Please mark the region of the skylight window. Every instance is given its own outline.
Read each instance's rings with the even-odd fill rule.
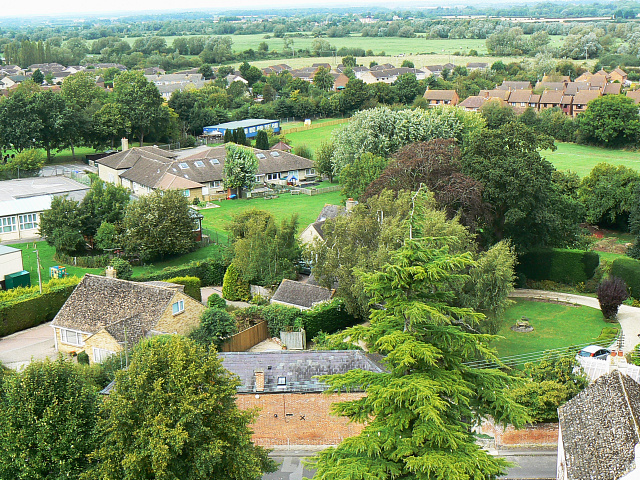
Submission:
[[[277,380],[277,385],[280,386],[286,386],[286,377],[282,376],[279,376]]]
[[[272,153],[271,151],[271,156],[273,157],[277,157],[279,156],[279,152],[275,151],[273,151]]]
[[[261,153],[257,153],[256,156],[257,158],[261,159],[265,159],[266,157],[265,155]]]
[[[220,164],[219,160],[215,158],[214,158],[210,160],[210,162],[212,165],[216,165]]]
[[[203,162],[199,160],[194,162],[195,166],[200,167],[205,167],[204,162]]]
[[[180,170],[181,169],[188,169],[188,165],[185,163],[179,163]]]

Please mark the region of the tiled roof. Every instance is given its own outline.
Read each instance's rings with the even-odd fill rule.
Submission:
[[[574,105],[578,104],[579,105],[586,105],[590,101],[600,96],[600,92],[597,90],[587,90],[583,91],[580,91],[575,95],[573,103]]]
[[[162,190],[185,189],[189,189],[202,187],[203,185],[197,182],[181,177],[175,175],[170,173],[165,173],[155,187]]]
[[[424,94],[424,98],[427,100],[454,100],[457,95],[456,90],[435,90],[427,89]]]
[[[131,168],[142,157],[153,159],[164,162],[169,162],[176,157],[176,154],[156,147],[134,147],[127,150],[112,154],[97,160],[98,163],[114,169],[122,169]]]
[[[509,90],[503,90],[496,89],[492,90],[484,90],[480,91],[480,96],[485,96],[489,98],[499,98],[506,101],[509,98],[510,92]]]
[[[327,390],[328,386],[314,377],[322,375],[342,374],[357,369],[379,373],[384,371],[384,367],[379,363],[380,357],[366,354],[358,350],[331,351],[312,350],[299,352],[291,351],[263,352],[258,353],[244,352],[223,352],[218,354],[225,368],[240,378],[240,384],[237,388],[238,393],[256,393],[255,386],[255,370],[264,370],[264,393],[301,392],[319,392]],[[278,379],[283,377],[282,385],[278,386]]]
[[[316,304],[330,300],[332,296],[332,291],[326,288],[317,286],[310,285],[295,281],[284,279],[272,297],[272,302],[286,303],[306,308],[312,308]]]
[[[484,103],[486,101],[486,97],[480,96],[472,96],[468,97],[459,104],[459,106],[466,108],[472,108],[476,109],[481,107]]]
[[[540,104],[560,104],[562,100],[563,95],[563,91],[550,90],[546,90],[548,91],[543,92],[540,99]]]
[[[515,90],[511,91],[508,102],[513,103],[511,102],[520,103],[528,103],[532,94],[532,90]]]
[[[320,222],[328,219],[332,219],[342,215],[346,214],[346,209],[344,206],[328,204],[325,204],[321,212],[317,217],[316,222]]]
[[[120,174],[120,177],[150,188],[157,188],[163,177],[172,164],[170,160],[164,159],[162,161],[144,156],[139,156],[136,160],[135,164],[132,167]]]
[[[144,337],[148,330],[145,326],[143,316],[139,313],[124,319],[117,320],[106,326],[105,329],[118,343],[126,343],[129,345],[135,345]]]
[[[636,90],[634,91],[628,91],[626,92],[626,96],[634,100],[635,103],[638,104],[640,103],[640,90]]]
[[[497,88],[502,90],[509,89],[513,90],[522,89],[526,89],[530,90],[531,88],[531,83],[527,81],[503,81],[503,83],[499,86]]]
[[[175,294],[175,290],[141,283],[86,274],[83,279],[75,288],[52,322],[52,326],[67,328],[92,334],[114,323],[131,317],[135,315],[140,315],[142,324],[148,332],[157,322],[160,316],[166,309]]]
[[[618,83],[612,83],[606,85],[603,92],[604,95],[609,95],[613,94],[616,95],[621,93],[621,90],[622,84]]]
[[[566,83],[564,82],[557,82],[541,81],[536,84],[536,89],[558,90],[563,91],[566,85]]]
[[[640,433],[637,426],[640,422],[640,386],[629,377],[616,370],[611,373],[601,377],[574,398],[559,408],[559,420],[568,476],[570,480],[598,479],[604,480],[621,478],[634,467],[634,447],[640,440]]]

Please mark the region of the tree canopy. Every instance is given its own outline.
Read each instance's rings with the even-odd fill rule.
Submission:
[[[621,95],[604,95],[589,102],[587,110],[579,116],[579,129],[584,141],[598,144],[609,147],[619,147],[636,144],[640,138],[640,126],[639,109],[632,99]]]
[[[224,162],[225,187],[236,189],[239,197],[243,188],[251,188],[255,182],[255,176],[258,170],[259,163],[257,158],[252,149],[230,143],[225,145],[227,155]]]

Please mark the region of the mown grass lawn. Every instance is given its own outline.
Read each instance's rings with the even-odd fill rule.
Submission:
[[[331,134],[336,128],[340,128],[345,124],[337,124],[335,125],[329,125],[298,132],[286,134],[286,138],[290,141],[290,145],[294,147],[304,144],[310,148],[314,153],[323,141],[327,141],[331,139]]]
[[[590,307],[530,301],[522,299],[516,299],[514,304],[505,311],[503,327],[498,334],[505,338],[495,340],[492,345],[498,352],[499,357],[510,356],[533,352],[540,352],[545,350],[591,343],[598,337],[604,327],[615,327],[616,325],[604,322],[601,311]],[[516,333],[509,328],[524,316],[528,318],[534,329],[531,333]]]
[[[571,170],[577,173],[581,177],[586,177],[596,164],[605,162],[614,165],[622,165],[640,171],[640,152],[636,151],[617,150],[585,145],[579,145],[571,143],[556,142],[557,148],[556,152],[546,151],[540,153],[559,170]]]
[[[282,194],[277,198],[266,200],[262,198],[234,200],[224,200],[219,202],[220,206],[216,208],[200,210],[204,217],[203,222],[203,227],[217,234],[218,242],[225,244],[228,240],[227,227],[235,215],[250,209],[265,210],[271,212],[278,221],[291,217],[294,212],[298,214],[299,233],[310,224],[315,221],[325,204],[341,204],[341,193],[337,191],[318,195],[311,196],[303,195],[292,195],[288,193]]]

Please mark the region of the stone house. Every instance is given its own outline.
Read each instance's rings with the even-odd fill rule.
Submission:
[[[608,374],[602,376],[558,410],[559,419],[557,480],[580,480],[587,479],[612,480],[623,479],[628,480],[640,478],[640,432],[638,428],[640,421],[640,385],[619,370],[615,370]]]
[[[77,353],[83,350],[88,354],[91,362],[99,363],[111,355],[118,353],[133,345],[145,337],[166,334],[187,334],[199,325],[200,317],[206,307],[183,292],[183,286],[162,282],[141,283],[87,274],[74,290],[53,320],[51,325],[53,329],[56,349],[64,353]]]
[[[283,279],[281,283],[271,299],[271,303],[275,303],[298,308],[302,310],[308,310],[321,303],[330,301],[335,291],[319,286],[286,279]]]

